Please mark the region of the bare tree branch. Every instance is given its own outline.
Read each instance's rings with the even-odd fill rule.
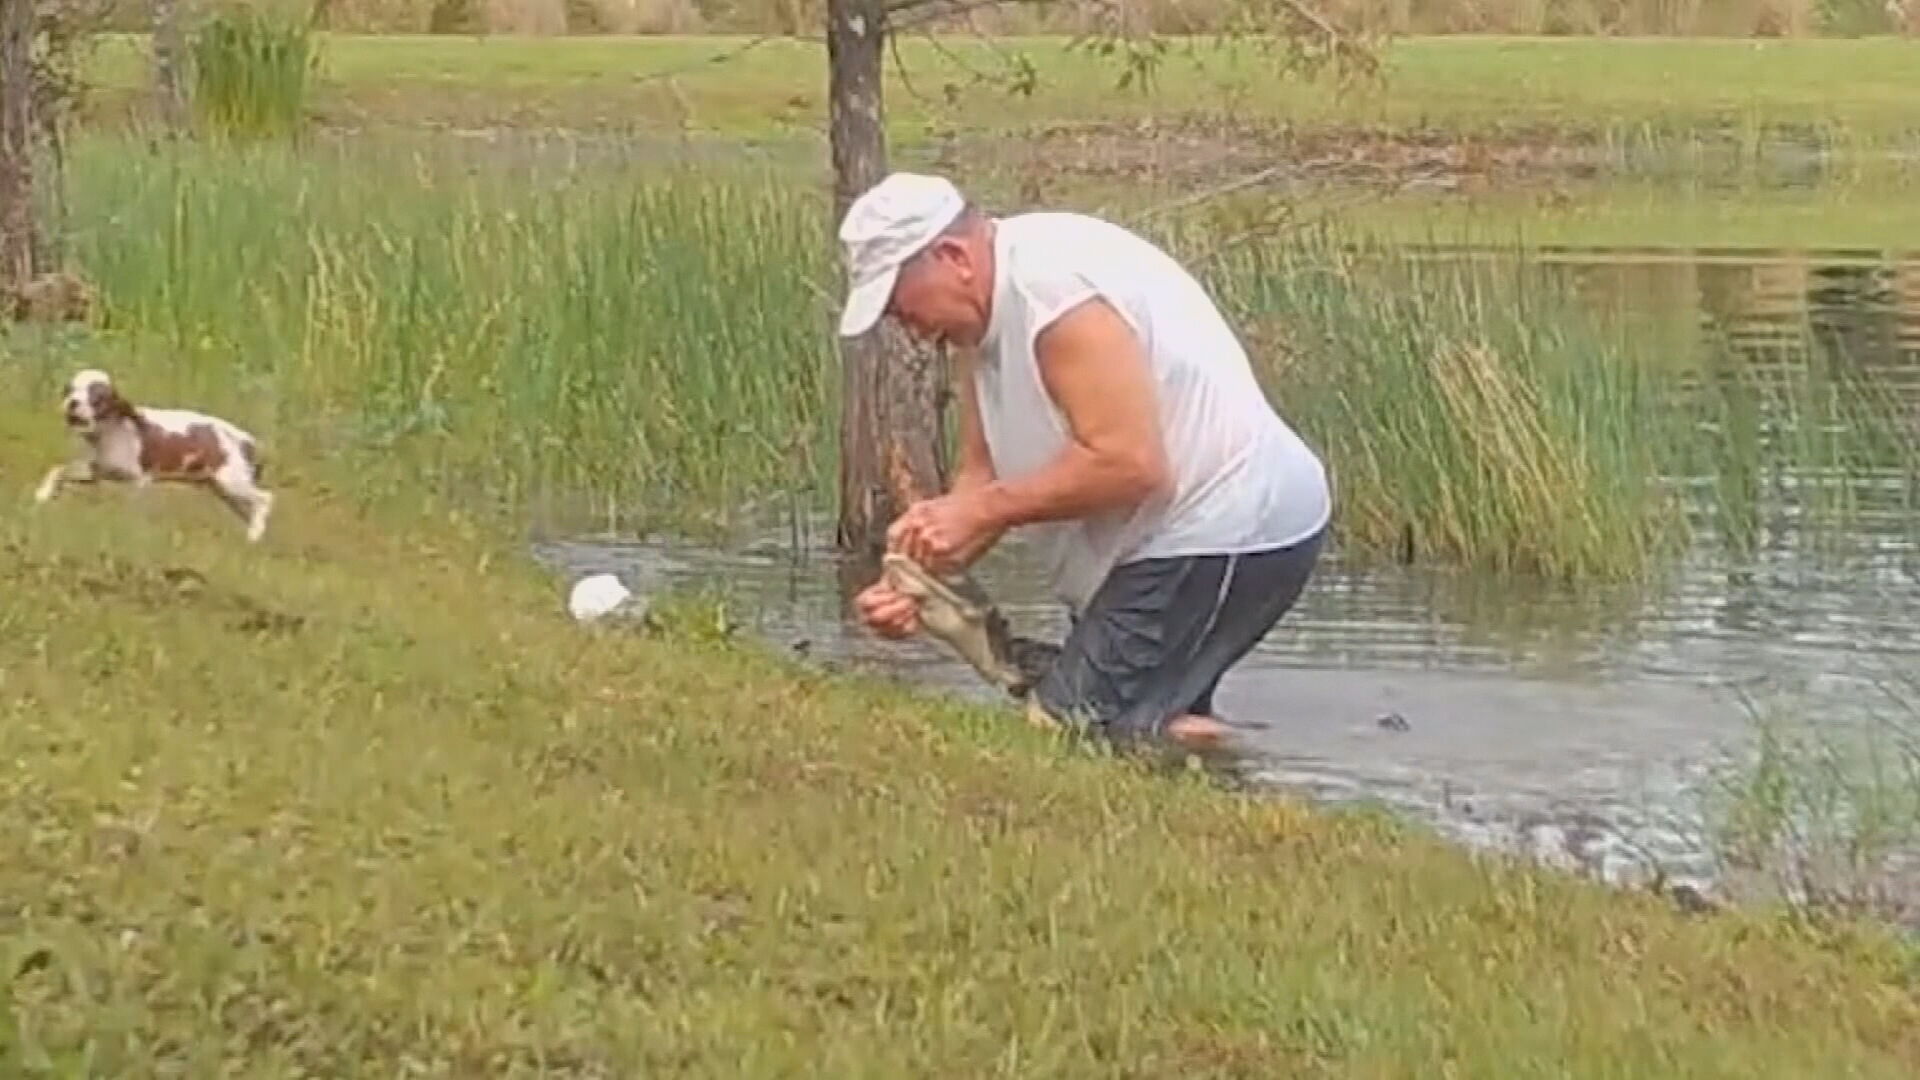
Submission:
[[[922,37],[934,51],[951,62],[969,77],[969,85],[977,86],[1001,81],[1002,77],[978,69],[932,34],[926,34]],[[1037,79],[1030,63],[1017,59],[1009,59],[986,35],[981,35],[982,41],[993,51],[1000,55],[1010,69],[1005,75],[1008,87],[1013,92],[1029,92]]]
[[[972,15],[984,9],[1010,6],[1036,8],[1060,4],[1064,0],[890,0],[884,6],[889,49],[894,66],[909,95],[924,102],[930,99],[914,88],[897,42],[898,35],[948,18]],[[1371,73],[1379,68],[1373,53],[1302,0],[1263,0],[1275,4],[1322,43],[1328,57]],[[1015,93],[1031,93],[1038,82],[1038,72],[1023,58],[1012,57],[994,41],[993,36],[974,27],[972,36],[1000,57],[1007,69],[1000,76],[980,69],[940,42],[930,31],[921,35],[933,49],[968,75],[968,86],[986,85],[1005,78]],[[1113,45],[1115,39],[1132,37],[1117,29],[1079,34],[1070,47],[1088,48],[1092,42],[1103,41],[1100,52],[1126,51],[1122,84],[1146,80],[1166,43],[1150,34],[1146,44]],[[778,38],[795,36],[767,33],[701,59],[633,76],[636,83],[659,81],[728,63]],[[1082,5],[1096,10],[1118,28],[1121,8],[1111,0],[1082,0]],[[813,35],[800,35],[801,40],[818,41]]]
[[[728,50],[689,63],[635,75],[633,81],[639,83],[671,78],[707,67],[727,63],[782,35],[763,34]]]
[[[885,7],[889,16],[932,8],[942,9],[927,18],[936,18],[943,14],[960,14],[987,7],[1012,6],[1043,6],[1059,2],[1061,0],[894,0]],[[890,25],[899,25],[889,18]]]
[[[1152,219],[1236,192],[1260,185],[1289,170],[1285,164],[1269,166],[1213,187],[1202,190],[1150,208],[1139,216],[1144,219]]]
[[[906,64],[899,50],[899,34],[890,32],[887,36],[887,48],[901,83],[908,95],[918,101],[924,102],[928,100],[924,95],[920,94],[913,83]]]
[[[1317,32],[1324,41],[1328,58],[1339,67],[1352,67],[1365,76],[1376,76],[1380,69],[1380,61],[1374,50],[1359,42],[1354,35],[1342,30],[1302,0],[1271,0],[1277,3],[1296,20]]]
[[[1285,8],[1293,13],[1296,17],[1312,26],[1329,39],[1337,39],[1343,36],[1340,30],[1334,26],[1321,15],[1298,0],[1276,0]]]

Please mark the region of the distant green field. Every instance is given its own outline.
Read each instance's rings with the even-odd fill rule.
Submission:
[[[1177,41],[1151,90],[1116,90],[1120,66],[1048,38],[903,40],[887,81],[889,134],[901,165],[940,168],[1002,206],[1027,201],[1036,170],[1046,181],[1039,198],[1119,213],[1179,197],[1212,177],[1193,165],[1223,151],[1240,154],[1227,175],[1302,152],[1285,138],[1353,128],[1419,145],[1496,137],[1529,148],[1550,168],[1553,149],[1576,141],[1608,163],[1602,176],[1511,190],[1504,179],[1479,192],[1390,192],[1368,200],[1295,194],[1310,212],[1329,206],[1394,238],[1495,240],[1545,243],[1779,246],[1874,246],[1920,232],[1915,169],[1907,155],[1920,140],[1920,41],[1437,37],[1401,40],[1388,50],[1385,83],[1349,89],[1278,78],[1256,49]],[[315,114],[345,128],[567,130],[659,138],[705,137],[722,159],[748,139],[824,183],[825,59],[823,47],[798,40],[731,37],[462,37],[330,35],[324,41]],[[109,37],[93,57],[94,115],[105,120],[143,102],[144,38]],[[1811,150],[1846,163],[1812,178],[1771,176],[1737,189],[1706,182],[1705,171],[1787,169]],[[1007,72],[1022,57],[1040,74],[1034,94],[1023,98],[977,76]],[[1059,133],[1037,152],[1002,134],[1101,127],[1097,141]],[[1135,132],[1133,123],[1198,120],[1199,128]],[[1273,146],[1235,141],[1247,124],[1277,135]],[[678,142],[622,150],[673,155]],[[1101,153],[1131,160],[1092,162]]]
[[[1920,40],[1539,39],[1445,37],[1401,40],[1386,53],[1387,83],[1339,95],[1329,86],[1276,78],[1270,61],[1248,43],[1222,50],[1196,40],[1176,41],[1153,89],[1116,91],[1117,62],[1069,50],[1062,38],[901,40],[905,75],[891,68],[887,84],[889,123],[898,138],[924,134],[929,126],[998,129],[1041,123],[1091,122],[1204,111],[1296,124],[1362,124],[1477,132],[1544,125],[1620,136],[1706,126],[1806,125],[1876,141],[1920,130]],[[363,37],[334,35],[325,39],[323,111],[338,121],[575,127],[755,135],[819,130],[824,114],[826,71],[824,46],[798,41],[713,37],[577,38]],[[104,41],[90,72],[112,100],[141,84],[143,39],[120,37]],[[1000,82],[975,80],[1005,70],[1014,57],[1031,62],[1041,81],[1031,97],[1009,96]]]

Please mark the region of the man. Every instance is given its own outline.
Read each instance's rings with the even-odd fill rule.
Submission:
[[[1313,570],[1331,514],[1331,495],[1321,461],[1267,403],[1238,340],[1199,283],[1160,249],[1116,225],[1073,213],[1036,213],[996,219],[979,212],[943,178],[896,172],[858,198],[840,225],[852,279],[839,330],[856,337],[890,314],[911,334],[960,347],[961,455],[948,494],[911,505],[889,528],[888,545],[939,571],[967,567],[1014,527],[1031,531],[1050,562],[1053,588],[1070,609],[1073,626],[1058,662],[1031,696],[1050,719],[1081,722],[1116,740],[1166,735],[1187,746],[1210,746],[1227,732],[1211,704],[1217,681],[1291,608]],[[880,582],[855,598],[864,622],[883,636],[902,637],[917,630],[917,603]]]

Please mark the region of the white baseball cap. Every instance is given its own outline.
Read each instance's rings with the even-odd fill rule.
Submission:
[[[849,289],[839,326],[841,336],[854,337],[866,332],[881,318],[892,294],[900,266],[954,222],[966,204],[957,187],[942,177],[895,171],[858,197],[848,209],[837,234],[847,250]]]

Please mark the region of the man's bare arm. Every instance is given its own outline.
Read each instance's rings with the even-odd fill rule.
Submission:
[[[1167,490],[1170,480],[1149,364],[1140,339],[1111,306],[1096,297],[1064,315],[1041,333],[1035,345],[1043,384],[1069,425],[1070,441],[1055,461],[1019,481],[990,483],[983,492],[996,523],[1005,528],[1036,522],[1073,518],[1137,504]]]
[[[950,486],[950,494],[978,490],[992,483],[996,475],[981,423],[972,366],[977,361],[969,360],[966,364],[956,365],[955,395],[960,407],[960,435],[957,462]]]

